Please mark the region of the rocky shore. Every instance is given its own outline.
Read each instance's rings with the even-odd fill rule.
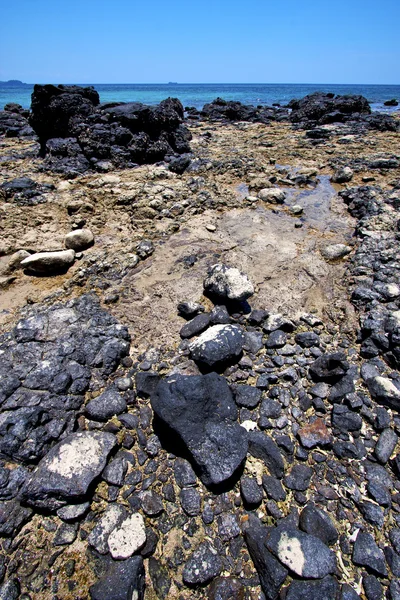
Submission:
[[[94,89],[65,86],[36,86],[30,114],[13,104],[0,113],[1,215],[0,264],[0,537],[0,598],[25,600],[236,599],[398,600],[400,596],[400,267],[398,258],[400,191],[399,117],[371,113],[365,98],[316,94],[284,107],[248,107],[218,99],[197,112],[170,98],[152,109],[141,105],[100,105]]]

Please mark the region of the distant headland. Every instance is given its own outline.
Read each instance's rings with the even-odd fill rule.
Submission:
[[[0,87],[12,87],[17,85],[20,86],[29,86],[30,84],[25,83],[19,80],[10,80],[6,81],[0,81]]]

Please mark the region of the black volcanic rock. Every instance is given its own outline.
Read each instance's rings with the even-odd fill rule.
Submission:
[[[360,95],[336,95],[329,93],[316,92],[298,100],[292,100],[287,106],[293,110],[290,116],[291,123],[299,123],[308,128],[319,125],[336,122],[345,122],[363,114],[370,114],[371,110],[367,99]]]
[[[110,161],[116,168],[131,167],[138,163],[155,162],[177,155],[190,152],[189,142],[191,138],[190,132],[182,123],[184,114],[182,105],[178,99],[168,98],[155,106],[147,106],[140,103],[111,103],[99,106],[99,96],[95,89],[90,87],[55,85],[35,85],[32,97],[32,110],[29,122],[40,138],[42,156],[46,156],[45,165],[51,170],[70,176],[76,175],[96,166],[99,161]],[[17,113],[14,118],[23,118]]]
[[[236,101],[227,101],[221,98],[217,98],[210,103],[205,104],[201,112],[201,117],[211,120],[240,121],[259,122],[267,124],[272,120],[276,120],[278,116],[282,117],[286,117],[287,113],[285,109],[269,107],[246,105]]]
[[[213,372],[203,376],[185,376],[181,375],[171,376],[161,381],[151,399],[152,407],[159,418],[177,435],[187,448],[198,470],[200,477],[205,485],[215,485],[224,482],[234,474],[245,460],[248,444],[246,431],[236,422],[237,410],[230,390],[224,378]]]

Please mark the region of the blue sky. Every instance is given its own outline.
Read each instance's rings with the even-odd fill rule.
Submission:
[[[265,1],[205,0],[196,3],[189,0],[112,0],[20,0],[2,3],[0,30],[0,80],[17,79],[30,83],[61,82],[92,83],[162,83],[167,81],[221,83],[227,82],[244,83],[377,83],[400,84],[400,45],[399,40],[400,0],[387,0],[381,5],[370,0],[337,0],[329,2],[310,0]]]

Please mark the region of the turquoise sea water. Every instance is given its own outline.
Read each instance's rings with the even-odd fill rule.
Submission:
[[[306,84],[183,84],[171,83],[169,84],[79,84],[83,85],[93,85],[100,95],[101,102],[117,101],[122,102],[136,101],[148,104],[155,104],[170,96],[179,98],[184,106],[194,106],[199,109],[206,103],[211,101],[219,96],[227,100],[237,100],[246,104],[259,105],[270,105],[274,103],[285,104],[293,98],[299,98],[316,91],[332,92],[336,94],[360,94],[366,97],[370,102],[373,110],[393,110],[383,106],[383,102],[396,97],[400,102],[400,85],[368,85]],[[17,85],[10,87],[0,87],[0,110],[9,102],[16,102],[29,109],[33,85],[24,84],[23,86]]]

